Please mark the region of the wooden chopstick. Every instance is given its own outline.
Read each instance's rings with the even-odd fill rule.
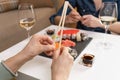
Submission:
[[[71,10],[76,11],[71,5],[70,2],[68,5]]]
[[[63,10],[61,18],[58,26],[60,27],[62,23],[63,17],[64,14],[63,14],[65,11],[65,7],[63,9]],[[67,7],[70,7],[71,10],[76,11],[71,5],[68,1],[65,1],[64,6],[65,6],[66,2],[67,3]]]
[[[62,15],[63,15],[62,20],[62,22],[60,23],[62,23],[60,35],[60,36],[59,49],[61,48],[61,44],[62,40],[63,32],[65,21],[67,10],[69,2],[67,1],[65,1],[65,2]]]
[[[59,47],[58,49],[62,48],[61,47],[61,44],[62,40],[63,32],[65,21],[67,10],[69,6],[71,10],[72,9],[74,11],[76,11],[70,4],[68,1],[65,1],[62,14],[58,27],[59,27],[58,31],[62,31],[60,32],[60,36]]]

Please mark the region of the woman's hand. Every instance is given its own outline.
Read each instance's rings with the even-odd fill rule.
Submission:
[[[68,23],[76,23],[81,20],[81,18],[80,14],[76,11],[71,11],[66,17],[65,23],[67,24]]]
[[[92,15],[84,15],[82,18],[81,23],[82,21],[82,24],[88,27],[90,27],[94,28],[99,27],[104,28],[104,26],[101,22],[100,19],[97,18]]]
[[[41,35],[37,34],[33,36],[28,44],[28,45],[22,50],[26,52],[23,53],[30,55],[32,57],[33,57],[43,52],[49,52],[56,50],[55,49],[54,43],[52,39],[49,37],[45,35]],[[48,53],[48,54],[49,54],[50,53]]]
[[[73,58],[70,54],[68,50],[70,49],[65,47],[64,47],[62,48],[60,49],[62,50],[58,50],[52,55],[54,55],[53,58],[52,67],[51,65],[52,73],[52,80],[68,80],[69,75],[71,70],[71,68],[73,64]]]

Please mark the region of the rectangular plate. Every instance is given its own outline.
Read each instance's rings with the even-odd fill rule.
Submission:
[[[85,40],[86,41],[76,42],[76,46],[71,48],[76,49],[78,54],[76,58],[75,59],[77,58],[87,45],[89,44],[92,39],[91,37]],[[45,55],[47,54],[42,53],[42,54],[39,55],[42,56],[49,58],[53,58],[52,57]]]

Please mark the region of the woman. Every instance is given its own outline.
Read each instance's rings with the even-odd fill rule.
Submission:
[[[77,23],[77,28],[80,29],[92,31],[101,32],[105,32],[104,29],[103,25],[101,24],[99,19],[98,18],[100,8],[102,4],[102,2],[108,2],[106,1],[112,2],[116,2],[118,6],[118,14],[120,13],[120,0],[67,0],[65,1],[69,1],[69,2],[74,8],[77,7],[77,12],[75,11],[70,11],[72,10],[68,8],[66,19],[65,24],[73,23]],[[58,12],[50,17],[50,20],[52,24],[56,24],[56,25],[58,24],[62,13],[63,7],[58,11]],[[120,15],[118,15],[118,20],[119,22],[120,20]]]

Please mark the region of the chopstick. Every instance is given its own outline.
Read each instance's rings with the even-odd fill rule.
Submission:
[[[63,19],[63,16],[67,14],[63,14],[65,13],[65,4],[68,9],[69,6],[71,10],[76,11],[71,5],[68,1],[65,1],[63,10],[61,18],[59,24],[59,28],[61,24]]]
[[[76,11],[71,5],[70,2],[68,5],[71,10]]]
[[[62,40],[63,32],[65,21],[67,10],[69,2],[67,1],[65,1],[65,2],[62,15],[63,15],[61,19],[62,22],[60,23],[62,23],[60,35],[60,36],[59,49],[61,48],[61,44]],[[59,26],[60,26],[60,25],[59,24]]]
[[[60,30],[61,31],[60,34],[60,38],[58,50],[59,49],[61,48],[61,44],[62,40],[63,32],[65,21],[67,10],[69,6],[71,10],[76,11],[70,4],[68,1],[65,1],[62,14],[58,27],[59,27],[58,32]]]

